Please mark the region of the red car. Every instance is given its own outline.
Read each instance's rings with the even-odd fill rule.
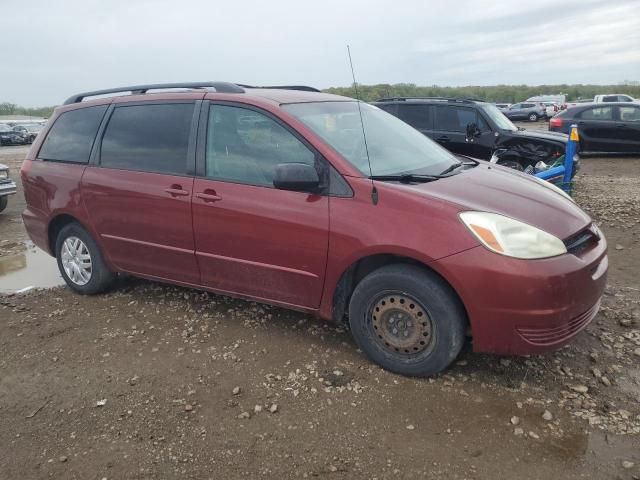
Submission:
[[[339,322],[347,319],[357,345],[374,361],[393,372],[424,377],[444,370],[456,357],[469,333],[476,351],[503,354],[531,354],[554,349],[568,342],[596,316],[608,268],[606,241],[587,214],[559,189],[532,177],[485,162],[456,157],[402,121],[376,107],[304,87],[254,88],[221,82],[138,86],[75,95],[57,109],[25,160],[21,173],[27,204],[23,217],[31,239],[56,258],[65,281],[77,293],[94,294],[105,290],[119,272],[291,308]],[[131,95],[105,96],[126,91]]]

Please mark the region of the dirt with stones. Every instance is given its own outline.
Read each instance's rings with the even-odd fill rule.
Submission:
[[[411,379],[390,374],[370,363],[357,350],[346,328],[282,309],[135,279],[123,280],[110,294],[82,298],[63,287],[0,298],[0,478],[5,479],[301,478],[566,479],[639,479],[640,467],[640,158],[592,158],[585,158],[576,183],[576,199],[598,222],[610,242],[609,283],[598,318],[570,345],[553,354],[527,358],[502,358],[472,353],[468,345],[454,366],[442,376],[430,379]],[[21,252],[26,237],[19,214],[25,204],[20,190],[0,217],[0,262]],[[15,177],[26,149],[4,147],[0,149],[0,162],[11,165]]]

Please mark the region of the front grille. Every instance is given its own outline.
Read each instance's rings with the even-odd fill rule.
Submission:
[[[599,239],[599,236],[596,232],[594,227],[578,232],[578,233],[564,240],[564,243],[568,253],[578,255],[583,252],[596,245]]]
[[[516,328],[521,337],[531,344],[539,346],[549,346],[566,341],[587,326],[597,313],[600,305],[600,300],[594,306],[582,314],[559,326],[551,328],[543,327],[536,327]]]

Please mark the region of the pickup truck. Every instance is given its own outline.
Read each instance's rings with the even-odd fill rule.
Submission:
[[[593,103],[616,102],[627,102],[640,103],[640,100],[635,99],[629,95],[623,94],[605,94],[601,95],[595,95]]]
[[[0,212],[6,209],[8,202],[8,196],[17,193],[17,188],[16,184],[9,176],[9,168],[3,164],[0,164]]]

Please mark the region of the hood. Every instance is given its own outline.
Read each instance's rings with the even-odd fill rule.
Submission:
[[[574,203],[555,191],[542,185],[539,180],[511,169],[490,164],[486,162],[480,162],[479,166],[463,171],[459,174],[432,182],[412,185],[394,184],[401,188],[412,189],[422,194],[456,204],[463,210],[485,211],[504,215],[532,225],[556,236],[561,239],[565,239],[588,226],[592,219]]]
[[[561,143],[566,144],[568,140],[568,135],[563,133],[549,131],[533,130],[520,130],[511,133],[516,137],[523,137],[529,139],[537,139],[545,141],[552,141],[555,143]]]

